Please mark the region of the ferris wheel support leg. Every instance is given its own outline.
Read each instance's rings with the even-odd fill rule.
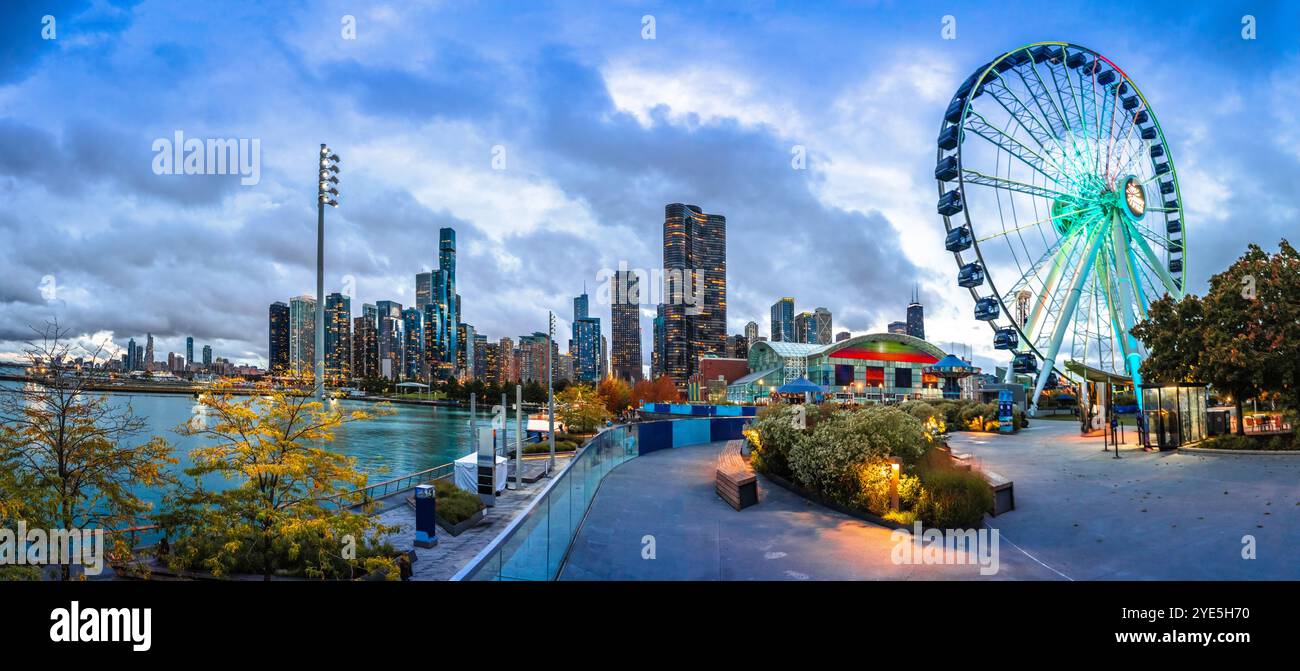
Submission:
[[[1031,417],[1036,415],[1039,397],[1056,363],[1056,359],[1063,341],[1067,326],[1071,323],[1078,306],[1084,284],[1091,274],[1104,231],[1109,227],[1105,224],[1097,224],[1090,233],[1087,247],[1071,286],[1065,306],[1054,328],[1048,350],[1045,356],[1045,364],[1039,371],[1027,413]]]

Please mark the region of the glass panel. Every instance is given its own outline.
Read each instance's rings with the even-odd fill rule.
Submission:
[[[572,536],[571,515],[571,504],[572,494],[570,490],[572,479],[567,471],[559,477],[550,492],[549,503],[548,555],[546,572],[549,580],[558,573],[560,563],[568,547],[568,543]]]
[[[547,580],[547,529],[549,497],[544,497],[531,514],[516,530],[513,536],[504,543],[500,551],[501,580]]]

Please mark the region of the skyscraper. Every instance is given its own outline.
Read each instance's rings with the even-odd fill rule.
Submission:
[[[314,377],[315,335],[315,316],[316,302],[313,296],[304,295],[290,299],[290,342],[289,353],[291,374],[300,377]]]
[[[127,344],[127,359],[126,366],[128,371],[134,371],[139,369],[140,365],[137,353],[137,345],[132,337]]]
[[[795,342],[794,307],[794,299],[790,297],[784,297],[775,302],[771,309],[771,320],[770,337],[772,342]]]
[[[382,300],[376,302],[377,318],[377,351],[379,376],[396,380],[403,373],[403,343],[401,335],[402,327],[402,305],[394,301]]]
[[[570,353],[574,355],[575,380],[585,382],[596,382],[600,376],[601,334],[600,319],[588,315],[589,298],[585,292],[573,299],[574,319],[572,323],[572,335]]]
[[[445,363],[455,365],[461,358],[458,346],[460,342],[458,330],[460,311],[456,277],[456,237],[455,230],[451,228],[441,228],[439,232],[439,268],[433,279],[433,293],[432,300],[439,304],[439,312],[442,322],[439,328],[439,335],[443,339],[442,348]]]
[[[272,375],[278,376],[287,374],[291,370],[290,359],[290,306],[282,302],[273,302],[269,308],[269,327],[268,368]]]
[[[919,299],[919,289],[914,289],[912,300],[907,309],[907,335],[922,339],[925,339],[924,320],[924,311]]]
[[[795,342],[804,343],[815,343],[816,339],[815,326],[815,321],[812,312],[804,311],[797,314],[794,319],[794,328]]]
[[[841,331],[836,334],[835,338],[835,342],[841,342],[847,340],[851,337],[851,333],[848,331]]]
[[[616,271],[612,279],[613,285],[611,292],[611,337],[610,364],[614,376],[634,383],[642,378],[642,363],[640,317],[640,277],[636,272],[620,270]]]
[[[432,301],[433,289],[432,290],[433,276],[433,272],[424,272],[416,274],[416,298],[415,307],[422,312],[426,306]]]
[[[755,321],[749,321],[745,327],[744,336],[747,343],[753,343],[758,341],[759,327]]]
[[[663,361],[666,344],[665,331],[665,307],[662,303],[657,308],[657,313],[652,322],[652,347],[651,378],[657,378],[665,374]]]
[[[474,379],[482,380],[486,382],[488,378],[489,365],[487,354],[489,345],[486,335],[476,333],[473,339],[474,362],[473,375]]]
[[[403,375],[405,379],[410,380],[420,379],[423,375],[424,367],[424,351],[423,318],[422,312],[415,308],[407,308],[402,311],[403,341]]]
[[[682,389],[697,368],[700,357],[705,355],[724,356],[726,349],[726,220],[722,215],[703,213],[698,206],[673,203],[666,206],[663,230],[664,290],[664,349],[662,357],[664,372]]]
[[[509,337],[502,337],[499,342],[499,358],[498,362],[499,366],[498,381],[502,383],[513,383],[518,382],[518,371],[515,363],[515,359],[514,355],[515,349],[513,342]]]
[[[354,319],[353,346],[352,358],[354,370],[354,375],[363,379],[378,377],[377,327],[374,317],[361,316]]]
[[[194,364],[194,341],[192,336],[186,338],[185,362],[188,364]]]
[[[151,333],[147,333],[146,338],[146,342],[144,358],[144,369],[147,371],[152,370],[154,362],[154,356],[155,352],[154,347],[154,339]]]
[[[457,374],[461,380],[471,379],[475,371],[475,352],[473,343],[476,335],[473,325],[464,323],[459,323],[456,329],[457,333],[456,340],[458,344],[456,366]]]
[[[483,340],[484,345],[481,359],[483,372],[482,377],[486,384],[493,385],[504,383],[501,367],[502,362],[500,342],[487,342],[486,335],[479,335]]]
[[[826,307],[817,307],[814,311],[815,333],[815,339],[809,341],[818,344],[831,344],[832,334],[833,329],[831,312]]]
[[[328,380],[337,383],[350,379],[352,375],[351,368],[351,297],[338,293],[332,293],[326,296],[325,333],[324,343],[325,347],[325,371]]]
[[[212,349],[210,345],[204,345],[202,349],[202,365],[205,370],[212,368],[213,358]]]

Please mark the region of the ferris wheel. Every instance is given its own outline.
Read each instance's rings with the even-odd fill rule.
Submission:
[[[947,230],[945,245],[958,263],[957,281],[975,299],[975,317],[991,325],[995,348],[1013,353],[1006,381],[1018,375],[1034,376],[1031,415],[1050,376],[1068,360],[1141,383],[1139,365],[1146,352],[1130,331],[1146,314],[1148,303],[1167,294],[1180,299],[1186,280],[1186,239],[1179,183],[1169,148],[1155,114],[1135,83],[1112,61],[1087,48],[1063,42],[1040,42],[1009,51],[980,67],[961,84],[945,112],[937,142],[938,209]]]

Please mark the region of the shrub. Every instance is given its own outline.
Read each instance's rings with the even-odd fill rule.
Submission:
[[[944,529],[972,528],[981,524],[984,514],[993,506],[993,493],[980,474],[956,469],[936,469],[927,472],[923,482],[923,490],[914,512],[927,526]]]
[[[466,491],[457,486],[449,479],[434,480],[436,496],[436,514],[447,524],[454,525],[466,520],[485,507],[477,495]]]
[[[1197,446],[1211,449],[1230,450],[1267,450],[1272,451],[1295,450],[1297,446],[1294,434],[1279,435],[1268,437],[1256,437],[1233,434],[1226,434],[1207,439]]]
[[[919,420],[923,423],[933,417],[943,418],[944,414],[940,409],[924,401],[908,401],[900,404],[899,409],[905,412]]]
[[[777,404],[764,409],[746,430],[746,436],[751,440],[751,465],[760,472],[773,474],[789,479],[792,475],[789,461],[789,456],[794,447],[805,438],[803,431],[795,426],[795,411],[789,404]]]
[[[863,469],[880,469],[890,456],[897,457],[905,463],[914,463],[924,453],[926,442],[921,421],[896,408],[877,406],[851,412],[837,413],[817,426],[804,440],[797,442],[789,454],[790,467],[798,483],[820,492],[832,500],[845,505],[861,505]]]
[[[857,500],[853,502],[856,507],[862,508],[878,515],[886,515],[890,508],[890,485],[892,478],[892,470],[887,460],[872,460],[859,469],[859,490]],[[898,493],[900,509],[905,510],[914,509],[920,500],[923,490],[921,482],[917,476],[902,472],[899,477]]]

